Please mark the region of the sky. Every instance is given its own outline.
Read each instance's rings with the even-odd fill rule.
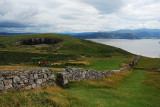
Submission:
[[[139,29],[143,28],[154,29],[160,29],[160,0],[0,0],[0,32],[36,32],[43,33],[54,32],[61,33],[70,32],[74,33],[81,32],[88,32],[107,31],[111,31],[123,29]]]

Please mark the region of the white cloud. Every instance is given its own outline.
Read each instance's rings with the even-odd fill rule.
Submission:
[[[0,0],[0,24],[3,23],[0,26],[0,31],[10,31],[8,30],[19,32],[57,32],[82,32],[101,31],[114,30],[123,29],[127,29],[150,28],[160,28],[160,1],[156,0],[140,0],[135,2],[135,0],[13,0]],[[14,27],[18,25],[20,27]],[[7,26],[12,25],[9,27]],[[7,25],[4,24],[9,24]]]

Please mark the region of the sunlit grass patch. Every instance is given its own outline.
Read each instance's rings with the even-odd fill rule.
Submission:
[[[97,86],[98,87],[115,87],[119,86],[124,78],[125,78],[133,72],[129,71],[125,71],[127,72],[116,73],[112,75],[110,75],[102,79],[96,80],[92,80],[86,81],[86,83]]]
[[[7,70],[20,69],[28,69],[39,68],[41,67],[33,66],[24,66],[16,65],[12,65],[10,66],[0,66],[0,70]]]
[[[160,59],[158,58],[154,58],[142,57],[138,63],[136,67],[137,68],[138,68],[149,70],[155,70],[160,68]]]
[[[0,96],[0,106],[7,106],[11,107],[16,106],[21,106],[30,107],[37,106],[41,107],[56,106],[61,106],[65,107],[78,104],[81,105],[83,105],[82,100],[77,97],[72,95],[66,90],[62,89],[62,88],[55,85],[56,86],[48,86],[37,89],[31,90],[25,90],[10,92],[1,93]]]
[[[145,73],[147,76],[147,78],[144,82],[145,84],[153,87],[160,88],[160,72],[145,72]]]
[[[121,64],[126,62],[126,61],[130,59],[130,58],[121,57],[117,57],[107,58],[103,57],[105,58],[89,58],[81,59],[90,63],[90,65],[86,65],[86,66],[82,68],[93,69],[100,71],[111,70],[112,70],[121,68]]]
[[[76,88],[74,87],[79,88],[77,87],[81,88],[83,87],[84,88],[94,88],[92,89],[97,88],[115,88],[119,86],[125,79],[126,77],[132,73],[132,71],[124,71],[126,72],[122,72],[109,75],[108,76],[101,79],[94,79],[96,80],[92,79],[94,80],[79,81],[72,82],[66,85],[65,87],[69,88],[73,88],[71,87]]]

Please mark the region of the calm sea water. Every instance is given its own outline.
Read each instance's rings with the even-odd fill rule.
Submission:
[[[89,40],[96,42],[105,44],[110,45],[112,46],[121,48],[132,53],[139,55],[150,57],[155,58],[159,58],[160,56],[160,39],[137,39],[133,40],[125,39],[89,39]]]

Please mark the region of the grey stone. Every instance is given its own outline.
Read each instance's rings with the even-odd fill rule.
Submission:
[[[34,79],[33,74],[30,74],[30,79]]]
[[[51,79],[54,79],[54,75],[51,75],[47,78]]]
[[[3,77],[1,74],[0,76],[0,81],[5,79]]]
[[[38,79],[36,83],[38,84],[42,84],[43,80],[42,82],[42,79]]]
[[[34,78],[38,78],[38,74],[34,74]]]
[[[20,82],[19,80],[19,84],[23,84],[25,83],[21,80]]]
[[[44,75],[42,74],[38,74],[38,79],[42,79]]]
[[[32,84],[32,87],[33,89],[36,88],[37,84]]]
[[[33,84],[34,82],[35,81],[30,79],[28,82],[29,84]]]
[[[6,86],[12,84],[12,79],[8,80],[4,80],[4,85]]]
[[[47,69],[42,69],[43,74],[46,70]]]
[[[48,84],[52,86],[54,86],[55,82],[49,82]]]
[[[5,90],[9,89],[13,87],[12,84],[8,84],[10,85],[5,85],[4,88]]]
[[[47,74],[44,74],[44,78],[46,79],[47,78]]]
[[[24,82],[25,84],[29,82],[28,79],[24,79]]]
[[[44,82],[48,81],[46,79],[42,79],[43,83]]]
[[[0,81],[0,91],[3,90],[4,90],[4,86],[3,81]]]
[[[15,83],[20,81],[20,78],[18,76],[14,76],[13,81]]]
[[[24,75],[20,75],[20,78],[23,79],[26,77]]]

